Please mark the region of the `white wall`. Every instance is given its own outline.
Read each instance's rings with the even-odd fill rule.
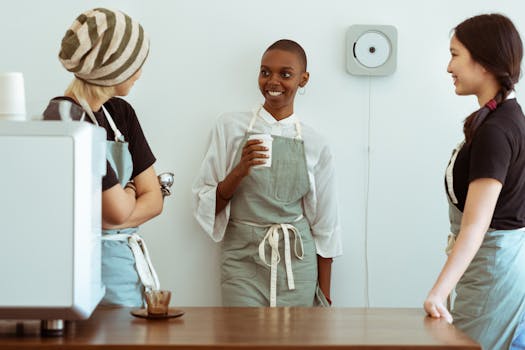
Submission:
[[[454,96],[451,78],[446,72],[450,29],[467,17],[484,12],[501,12],[510,16],[525,38],[525,4],[520,0],[487,1],[483,0],[377,1],[330,0],[326,1],[280,0],[253,1],[239,0],[177,0],[123,1],[19,0],[1,2],[0,21],[0,71],[21,71],[25,75],[28,112],[33,116],[39,115],[51,97],[61,94],[72,77],[59,64],[57,57],[61,37],[77,15],[88,8],[102,6],[120,8],[142,23],[151,38],[151,52],[141,78],[128,98],[137,111],[146,134],[157,157],[156,171],[174,170],[176,177],[174,195],[167,200],[163,214],[141,228],[146,239],[163,286],[174,291],[174,305],[216,305],[220,304],[219,285],[218,247],[201,231],[192,217],[190,188],[207,146],[208,134],[219,112],[250,108],[260,99],[256,82],[261,54],[268,45],[279,38],[291,38],[301,43],[307,52],[311,77],[305,96],[296,97],[296,112],[330,139],[336,162],[345,254],[334,262],[333,299],[336,306],[365,306],[368,299],[371,306],[419,307],[444,262],[444,245],[448,230],[446,199],[443,188],[443,173],[452,148],[461,137],[461,121],[476,105],[475,98]],[[345,32],[351,24],[391,24],[398,28],[398,68],[392,76],[374,78],[350,76],[345,71]],[[368,202],[366,195],[367,180],[369,184]]]

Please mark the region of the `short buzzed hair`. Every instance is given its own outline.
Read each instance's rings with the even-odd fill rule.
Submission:
[[[282,39],[275,42],[266,49],[265,53],[272,50],[281,50],[289,52],[296,54],[299,59],[304,67],[304,71],[308,70],[307,69],[307,59],[306,54],[303,48],[296,42],[292,40],[286,39]]]

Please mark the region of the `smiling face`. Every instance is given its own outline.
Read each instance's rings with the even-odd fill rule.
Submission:
[[[473,59],[470,53],[464,45],[454,36],[451,38],[450,47],[451,58],[446,71],[451,74],[454,81],[456,95],[471,95],[473,94],[479,96],[483,92],[485,84],[490,77],[490,73],[480,64]]]
[[[308,81],[309,73],[305,71],[304,64],[294,52],[276,49],[272,49],[265,52],[261,60],[261,66],[258,81],[260,90],[265,99],[264,108],[278,120],[285,118],[293,114],[293,106],[296,93],[299,87],[304,87]]]

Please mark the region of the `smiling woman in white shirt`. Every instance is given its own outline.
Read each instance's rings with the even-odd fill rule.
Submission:
[[[342,254],[334,172],[333,158],[327,143],[314,129],[303,124],[294,112],[294,100],[298,90],[307,84],[309,77],[305,52],[295,41],[282,39],[272,44],[262,55],[259,79],[259,87],[265,101],[250,112],[227,113],[220,116],[212,133],[210,145],[193,188],[195,217],[203,229],[216,242],[222,241],[221,278],[222,298],[224,306],[330,306],[330,287],[332,258]]]

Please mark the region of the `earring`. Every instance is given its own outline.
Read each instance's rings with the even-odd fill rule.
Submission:
[[[300,96],[301,95],[305,95],[306,91],[305,87],[303,86],[304,87],[300,87],[298,92]]]

